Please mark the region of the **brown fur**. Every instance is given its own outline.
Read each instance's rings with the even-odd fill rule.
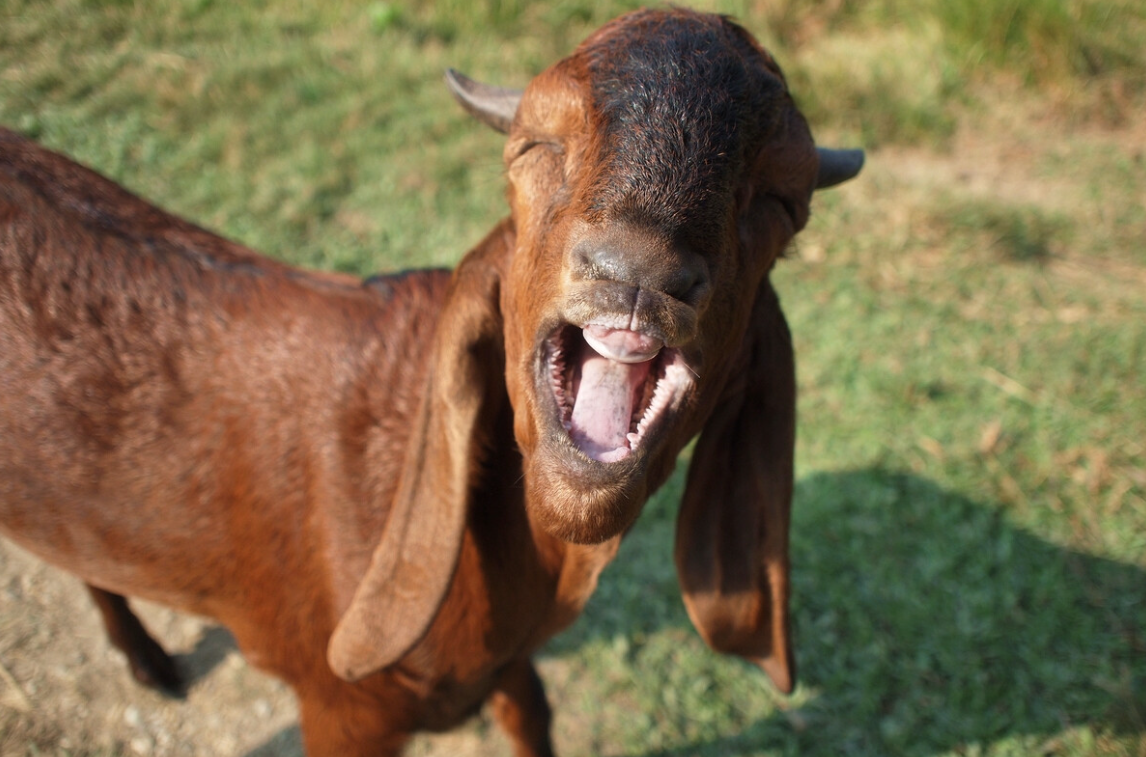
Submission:
[[[178,686],[165,655],[131,615],[122,595],[144,597],[221,620],[252,663],[288,681],[299,697],[304,740],[311,755],[392,755],[415,730],[451,728],[487,701],[521,755],[550,755],[548,706],[529,655],[577,616],[647,497],[668,478],[681,447],[701,432],[680,517],[676,558],[690,615],[710,645],[757,661],[785,691],[795,683],[787,622],[787,534],[795,428],[792,347],[767,272],[806,217],[818,166],[813,142],[774,63],[741,29],[718,17],[675,10],[634,13],[609,25],[529,85],[513,122],[505,152],[511,212],[452,272],[428,271],[361,280],[292,269],[166,214],[84,168],[12,134],[0,131],[0,531],[89,584],[115,644],[126,651],[137,678],[154,686]],[[545,356],[591,321],[624,322],[664,340],[656,372],[676,356],[690,380],[630,455],[611,464],[586,457],[562,427]],[[664,75],[666,55],[683,65]]]

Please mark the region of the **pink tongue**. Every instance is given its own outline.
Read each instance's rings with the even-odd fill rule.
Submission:
[[[634,390],[646,380],[650,363],[628,364],[608,359],[598,354],[588,344],[582,347],[581,377],[571,417],[571,436],[579,448],[592,458],[605,462],[615,462],[627,456],[630,451],[627,436],[630,430],[633,408]]]

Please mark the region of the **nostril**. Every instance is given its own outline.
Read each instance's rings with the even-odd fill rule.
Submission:
[[[616,274],[619,262],[617,253],[609,249],[596,246],[590,246],[582,244],[577,246],[574,251],[574,271],[578,278],[585,280],[607,280],[618,281],[623,280]]]
[[[702,257],[690,251],[666,246],[635,245],[631,246],[580,244],[573,251],[573,273],[577,279],[589,281],[612,281],[660,292],[687,303],[694,304],[702,299],[708,288],[708,269]]]
[[[684,300],[695,285],[700,274],[694,267],[681,264],[677,264],[671,272],[666,276],[661,291],[677,299]]]
[[[709,288],[708,266],[700,256],[690,252],[678,252],[665,261],[668,265],[656,288],[660,291],[694,307],[703,300]]]
[[[696,307],[706,300],[711,288],[708,273],[706,265],[692,280],[687,288],[682,294],[674,295],[678,299],[692,306]]]

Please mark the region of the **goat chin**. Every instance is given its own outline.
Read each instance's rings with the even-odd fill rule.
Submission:
[[[172,691],[183,686],[177,668],[131,612],[124,595],[149,598],[221,620],[253,662],[291,684],[299,699],[302,734],[310,755],[394,755],[415,730],[452,727],[489,698],[518,755],[550,755],[549,708],[529,656],[575,618],[648,498],[670,476],[680,451],[697,436],[678,518],[675,558],[685,604],[698,631],[714,648],[751,659],[787,692],[795,683],[788,618],[788,534],[792,476],[795,383],[791,340],[768,275],[784,247],[806,221],[813,191],[856,175],[863,153],[818,150],[775,62],[744,30],[720,16],[670,9],[639,11],[614,20],[520,91],[483,85],[451,71],[447,82],[469,112],[507,135],[505,153],[511,213],[451,271],[413,271],[361,279],[290,268],[168,214],[85,168],[5,130],[0,135],[0,532],[88,583],[113,643],[125,652],[139,681]]]

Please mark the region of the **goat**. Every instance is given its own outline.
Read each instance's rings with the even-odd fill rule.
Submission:
[[[131,612],[124,596],[141,597],[220,620],[251,663],[285,680],[297,694],[304,744],[310,755],[395,755],[413,732],[451,728],[487,702],[520,755],[550,755],[549,706],[530,655],[577,616],[649,495],[667,479],[682,448],[699,434],[679,515],[675,559],[688,614],[708,645],[753,660],[786,693],[796,680],[788,619],[788,536],[795,421],[794,364],[790,336],[768,273],[792,236],[806,224],[812,191],[856,175],[863,153],[817,149],[776,64],[745,30],[723,17],[673,9],[635,12],[605,25],[521,92],[483,85],[450,71],[447,82],[469,112],[509,136],[504,152],[511,212],[452,271],[417,271],[366,279],[294,269],[165,213],[95,173],[7,131],[0,133],[0,531],[88,584],[114,644],[125,652],[136,679],[155,687],[179,687],[179,671]]]

